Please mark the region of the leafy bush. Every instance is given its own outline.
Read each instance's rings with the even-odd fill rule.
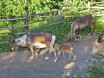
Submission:
[[[61,8],[64,6],[67,7],[85,7],[87,5],[87,1],[85,0],[82,1],[74,0],[73,1],[72,3],[70,0],[62,0],[64,1],[59,0],[58,2],[54,0],[43,0],[45,1],[41,0],[1,0],[0,3],[1,6],[0,7],[1,11],[0,12],[1,17],[0,18],[2,19],[6,18],[23,17],[26,12],[28,12],[30,15],[36,13],[37,15],[37,13],[49,11],[54,9]],[[91,13],[94,15],[101,13],[104,13],[104,11],[103,10],[99,10],[101,11],[94,9],[89,10],[91,11],[85,11],[88,9],[84,8],[85,9],[81,8],[69,8],[68,10],[64,11],[61,12],[64,14],[65,18],[64,19],[64,24],[62,25],[57,25],[50,27],[41,28],[38,30],[33,31],[36,32],[48,32],[54,34],[58,36],[58,38],[57,42],[62,42],[61,39],[67,37],[68,33],[69,33],[71,24],[70,22],[72,22],[77,19],[84,15]],[[0,22],[0,28],[4,28],[12,26],[20,26],[24,25],[24,21],[22,20],[20,21],[18,20],[14,21],[10,21],[4,22]],[[102,22],[96,21],[99,20],[103,20],[104,18],[104,17],[94,17],[94,21],[95,20],[93,24],[94,26],[94,30],[95,32],[104,31],[104,27],[103,25],[104,23]],[[32,29],[36,27],[43,26],[50,24],[54,22],[58,22],[61,18],[56,18],[53,20],[49,20],[35,23],[30,25],[29,28],[30,29]],[[43,20],[43,19],[48,17],[52,17],[56,14],[47,14],[45,15],[37,16],[33,18],[29,18],[30,23],[31,22],[34,22],[39,20]],[[18,32],[22,32],[24,31],[24,27],[22,28],[14,28],[14,32],[16,33]],[[8,34],[12,32],[8,29],[6,30],[4,30],[0,31],[0,34]],[[9,39],[8,37],[1,37],[0,40],[2,41],[6,39]],[[72,16],[74,15],[78,17],[65,17],[67,16]],[[97,4],[98,7],[101,4]],[[56,32],[60,30],[62,32]],[[16,35],[17,38],[20,35]],[[10,38],[10,40],[11,39],[13,38]],[[87,29],[86,30],[87,32]]]

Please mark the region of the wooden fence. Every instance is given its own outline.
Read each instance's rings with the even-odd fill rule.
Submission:
[[[0,20],[0,24],[1,22],[5,23],[3,22],[19,21],[24,21],[24,24],[19,26],[7,26],[6,28],[4,27],[5,28],[0,28],[0,31],[5,31],[5,30],[10,32],[8,33],[0,33],[0,38],[1,36],[0,41],[0,45],[9,44],[8,47],[17,36],[15,35],[19,35],[27,33],[25,32],[27,31],[38,30],[40,28],[48,27],[58,25],[58,24],[62,25],[63,21],[64,23],[63,16],[62,14],[58,14],[61,12],[58,10],[57,11],[53,11],[42,13],[35,14],[29,15],[27,13],[23,16],[25,17],[20,18],[6,19],[4,19]],[[43,21],[47,22],[48,20],[48,23],[42,24],[39,26],[38,25],[36,26],[33,25],[39,22],[45,22]],[[15,30],[20,30],[23,29],[21,32],[15,32]],[[1,45],[0,47],[0,51],[2,49]],[[3,39],[3,37],[6,37],[6,39]],[[59,19],[57,21],[54,19]],[[51,22],[49,22],[50,19]],[[39,31],[42,32],[44,31]]]
[[[63,15],[63,11],[57,10],[58,11],[53,11],[42,13],[35,14],[29,15],[26,13],[23,17],[10,19],[4,19],[0,20],[0,24],[1,22],[5,23],[3,22],[19,21],[23,21],[24,23],[21,25],[14,26],[14,25],[4,27],[5,28],[0,28],[0,31],[8,30],[10,32],[8,33],[0,33],[0,38],[1,36],[0,41],[0,50],[2,49],[1,45],[8,44],[10,44],[7,46],[10,46],[12,41],[17,37],[17,35],[25,34],[27,30],[28,32],[29,30],[31,31],[35,30],[35,32],[40,29],[42,28],[45,29],[43,28],[48,27],[47,30],[51,29],[51,27],[58,25],[60,25],[58,29],[56,31],[60,29],[62,32],[61,27],[63,22],[64,23],[65,20],[64,19],[72,17],[72,18],[75,17],[79,17],[81,16],[69,15],[65,16]],[[69,25],[73,22],[68,20],[67,19],[67,23],[63,25],[67,25],[63,28],[67,29],[65,31],[69,29]],[[37,23],[41,23],[45,21],[46,22],[48,23],[46,24],[44,24],[44,23],[40,25],[39,26]],[[98,16],[104,16],[104,14],[100,14],[98,15],[94,15],[95,17]],[[7,36],[9,37],[7,38],[5,40],[4,41],[2,37],[4,37],[4,36],[8,37]],[[24,30],[16,32],[16,30],[20,30],[22,29]],[[104,21],[104,20],[96,20],[99,21]],[[36,27],[34,24],[36,24],[38,25]],[[68,11],[70,8],[70,6],[68,9],[67,7]],[[44,31],[40,31],[38,32],[42,32]],[[83,7],[80,7],[80,8],[84,8]],[[99,7],[95,7],[98,8],[99,10]],[[71,7],[71,8],[75,8],[73,7]],[[64,11],[66,10],[64,9],[63,9]],[[84,7],[85,8],[86,8],[88,7]],[[102,9],[104,9],[103,7]]]

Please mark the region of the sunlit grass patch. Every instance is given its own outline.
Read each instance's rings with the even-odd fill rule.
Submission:
[[[10,33],[10,30],[8,29],[4,30],[0,30],[0,34],[3,34]]]
[[[104,68],[102,67],[98,64],[93,64],[95,65],[90,66],[88,69],[89,76],[86,78],[104,78]]]
[[[87,70],[89,75],[87,78],[104,78],[104,56],[100,54],[96,54],[94,55],[95,59],[91,66],[89,66]]]

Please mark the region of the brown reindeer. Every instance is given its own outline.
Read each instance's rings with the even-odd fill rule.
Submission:
[[[99,43],[103,42],[104,38],[104,33],[101,33],[98,38],[98,43]]]
[[[14,40],[12,50],[13,50],[18,46],[24,46],[22,47],[26,46],[29,47],[32,53],[31,59],[35,57],[36,53],[36,51],[35,51],[37,48],[47,48],[49,51],[49,56],[51,52],[52,52],[54,43],[56,39],[56,36],[54,35],[52,35],[48,33],[35,33],[27,32],[26,34],[21,37]],[[34,49],[35,48],[35,50]]]
[[[93,18],[92,14],[88,14],[90,15],[86,15],[81,18],[78,19],[74,21],[71,25],[71,29],[69,35],[69,41],[74,40],[72,39],[80,38],[79,31],[81,29],[86,28],[84,27],[89,27],[91,29],[90,34],[90,36],[93,35],[93,24],[92,26],[93,22]]]
[[[54,62],[57,62],[58,58],[62,52],[63,54],[63,58],[65,58],[64,52],[67,52],[65,53],[69,54],[69,59],[67,60],[70,60],[73,55],[74,61],[76,61],[76,56],[74,55],[72,49],[73,51],[73,47],[69,46],[70,45],[60,44],[61,45],[54,44],[54,49],[58,51],[58,57],[55,53],[55,57]]]

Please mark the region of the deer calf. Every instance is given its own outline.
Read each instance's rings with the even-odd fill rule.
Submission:
[[[63,54],[63,58],[65,58],[64,52],[68,53],[69,55],[69,59],[67,60],[70,60],[73,55],[74,61],[76,61],[76,56],[74,55],[72,50],[74,49],[72,47],[67,45],[61,44],[60,45],[54,44],[54,49],[58,51],[58,57],[55,53],[55,57],[54,62],[57,62],[58,58],[62,52]]]

